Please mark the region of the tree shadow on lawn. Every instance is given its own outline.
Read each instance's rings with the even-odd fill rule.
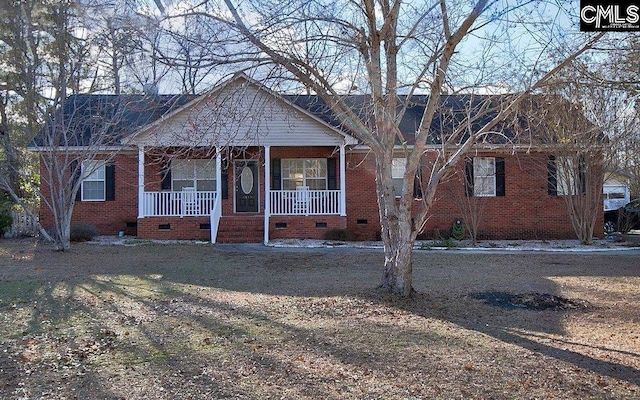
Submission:
[[[407,300],[395,298],[377,290],[363,290],[363,276],[370,282],[377,282],[381,270],[375,267],[383,265],[380,255],[357,254],[359,267],[356,272],[361,279],[353,279],[353,265],[326,265],[325,252],[303,256],[295,255],[292,269],[281,266],[274,271],[276,276],[284,271],[283,281],[292,274],[309,273],[307,286],[286,289],[288,285],[271,285],[259,270],[253,271],[263,278],[260,293],[290,295],[315,296],[336,291],[337,295],[358,296],[366,300],[393,306],[416,315],[448,321],[465,328],[488,335],[505,343],[511,344],[572,364],[577,367],[640,386],[640,370],[631,366],[592,357],[585,354],[545,343],[542,339],[549,336],[536,337],[535,332],[564,335],[563,321],[569,313],[586,314],[595,310],[539,311],[521,309],[510,311],[501,311],[490,305],[483,304],[467,295],[477,291],[504,291],[512,293],[543,292],[560,296],[560,286],[549,277],[581,277],[624,278],[638,275],[637,257],[632,255],[552,254],[491,255],[453,254],[445,258],[426,255],[414,257],[415,271],[414,283],[424,295]],[[313,284],[316,273],[334,275],[338,278],[319,290]],[[473,268],[467,268],[461,273],[470,274],[459,284],[454,283],[461,272],[457,268],[463,264],[475,264]],[[600,350],[640,358],[640,353],[630,353],[600,346],[593,346]],[[215,282],[223,287],[234,290],[257,290],[251,285],[238,287],[224,282]],[[446,308],[442,308],[440,303],[448,304],[453,299],[463,304],[453,312]],[[486,281],[487,274],[502,274],[504,279]],[[280,254],[276,263],[285,264],[289,254]],[[274,261],[267,256],[262,267],[269,269]],[[606,288],[602,287],[597,290],[605,297],[611,298],[615,293],[606,294]],[[305,280],[298,277],[289,281],[305,284]]]
[[[208,282],[195,282],[177,274],[167,274],[164,279],[190,284],[204,284],[227,290],[286,296],[351,296],[397,308],[425,318],[435,318],[453,323],[461,327],[488,335],[503,342],[521,347],[602,375],[640,385],[640,369],[611,361],[603,360],[536,340],[530,332],[540,332],[558,335],[564,335],[563,321],[568,313],[578,313],[586,311],[539,311],[524,310],[502,311],[471,298],[468,294],[481,291],[504,291],[513,293],[540,292],[560,295],[558,284],[548,277],[618,277],[637,276],[636,258],[632,256],[616,256],[615,261],[607,255],[541,254],[498,255],[458,254],[433,256],[429,255],[418,255],[413,259],[416,266],[414,282],[419,291],[426,294],[409,300],[397,299],[368,288],[381,277],[382,255],[374,253],[333,253],[329,252],[275,253],[268,252],[258,256],[234,253],[232,262],[236,267],[229,279],[226,271],[218,270]],[[503,279],[485,279],[488,274],[501,274]],[[459,302],[462,307],[446,308],[451,301]],[[467,275],[464,279],[459,279],[462,272]],[[216,254],[222,256],[230,255],[226,252]],[[599,268],[587,265],[595,262]],[[610,353],[617,350],[602,348]],[[201,267],[212,266],[210,261]],[[616,267],[605,265],[616,262]]]
[[[403,346],[457,348],[463,344],[451,343],[451,338],[422,330],[393,326],[393,319],[384,315],[360,317],[356,308],[344,318],[351,318],[362,330],[378,334],[364,339],[356,346],[342,342],[328,329],[291,323],[276,313],[257,311],[249,302],[239,305],[237,301],[225,301],[225,294],[245,293],[266,296],[265,302],[282,297],[293,298],[291,305],[306,300],[310,311],[303,316],[313,323],[315,316],[329,320],[344,317],[324,305],[327,298],[349,298],[362,302],[356,305],[365,310],[371,304],[402,311],[425,319],[447,322],[609,377],[640,386],[640,371],[632,367],[591,357],[544,343],[528,331],[562,335],[565,312],[538,312],[526,310],[499,311],[466,295],[471,292],[486,290],[559,292],[558,286],[548,276],[628,276],[638,273],[629,267],[592,269],[580,266],[584,257],[554,255],[539,257],[533,266],[526,255],[504,257],[471,255],[416,256],[415,286],[424,294],[410,299],[401,299],[371,288],[381,275],[382,256],[374,253],[351,255],[322,252],[301,254],[275,253],[260,254],[220,253],[208,247],[166,248],[151,247],[141,251],[119,248],[62,255],[41,254],[26,275],[46,283],[31,298],[48,307],[34,311],[25,336],[47,331],[51,325],[61,326],[80,315],[88,319],[90,335],[96,336],[104,329],[136,330],[145,344],[124,342],[116,349],[127,365],[146,373],[130,371],[116,379],[149,380],[148,374],[157,374],[159,384],[178,389],[185,384],[185,376],[172,376],[174,370],[186,376],[202,376],[187,381],[202,392],[225,398],[238,393],[256,397],[255,387],[242,385],[243,374],[293,387],[302,382],[307,383],[296,389],[298,396],[336,398],[330,382],[344,378],[331,373],[320,377],[299,367],[306,361],[297,359],[294,353],[275,354],[262,350],[271,343],[291,341],[293,352],[307,348],[314,357],[332,359],[342,365],[389,372],[388,357],[381,349],[389,342],[375,340],[384,337],[391,338]],[[93,390],[97,398],[116,398],[123,393],[114,392],[100,371],[90,368],[78,382]],[[214,370],[213,376],[193,369],[193,365],[205,365],[224,361],[228,371]],[[90,257],[117,259],[118,264],[78,266]],[[148,394],[159,398],[187,398],[176,390]],[[62,278],[45,269],[60,266],[76,267]],[[147,310],[148,320],[132,319],[132,306]],[[75,298],[78,288],[98,303],[92,304]],[[489,272],[502,274],[502,280],[482,280]],[[226,360],[211,347],[230,349]],[[262,393],[278,394],[279,388],[261,388]],[[180,333],[193,335],[192,340],[179,341]],[[256,343],[255,336],[268,339],[276,342]],[[173,330],[173,339],[167,342],[166,330]],[[624,258],[624,265],[635,265],[632,258]],[[52,375],[43,375],[44,385]],[[205,289],[205,295],[198,295],[199,288]]]

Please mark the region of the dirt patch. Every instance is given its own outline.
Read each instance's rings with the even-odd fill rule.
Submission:
[[[254,247],[247,251],[203,244],[166,244],[140,243],[134,246],[77,244],[67,253],[52,252],[48,246],[29,241],[0,241],[0,399],[318,399],[640,399],[640,280],[636,254],[480,254],[417,252],[414,256],[414,285],[418,293],[408,300],[375,289],[382,275],[383,256],[380,252],[348,249],[289,251]],[[558,300],[553,300],[566,309],[535,311],[518,306],[497,307],[474,298],[469,293],[512,293],[511,302],[527,303],[527,299],[514,300],[514,294],[552,294],[563,299],[582,299],[594,307],[575,310]],[[543,297],[533,297],[534,303],[542,303]]]
[[[546,310],[560,311],[575,310],[588,310],[594,308],[592,304],[585,300],[577,299],[571,299],[547,293],[529,293],[517,294],[502,292],[485,292],[483,293],[474,293],[469,295],[473,298],[482,300],[486,303],[494,306],[506,308],[520,308],[539,311]]]

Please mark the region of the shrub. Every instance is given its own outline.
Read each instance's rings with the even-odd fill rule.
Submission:
[[[348,241],[352,241],[355,239],[355,235],[347,229],[331,229],[326,232],[324,236],[325,240]]]
[[[13,219],[11,215],[11,211],[8,209],[4,209],[4,208],[0,210],[0,234],[2,234],[9,231],[11,228],[13,221]]]
[[[6,232],[10,231],[13,223],[13,219],[11,214],[12,206],[13,208],[13,203],[10,198],[9,199],[5,192],[0,195],[0,236]]]
[[[93,225],[85,223],[77,223],[71,225],[70,230],[70,241],[75,242],[89,241],[99,234],[98,233],[97,228]]]
[[[460,240],[464,239],[465,233],[465,227],[462,221],[463,220],[457,220],[453,223],[451,231],[451,237],[456,240]]]

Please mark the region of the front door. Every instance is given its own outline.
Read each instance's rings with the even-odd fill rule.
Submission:
[[[257,161],[253,160],[245,160],[241,161],[235,161],[235,206],[236,212],[246,212],[257,213],[259,210],[258,188],[259,190],[258,170]]]

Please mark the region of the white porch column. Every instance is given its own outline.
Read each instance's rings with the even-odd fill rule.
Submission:
[[[222,191],[221,173],[222,163],[221,147],[216,146],[216,162],[215,166],[216,170],[216,201],[221,201]]]
[[[144,146],[138,146],[138,218],[144,218],[144,186],[145,182],[144,175]]]
[[[264,211],[264,245],[267,245],[269,240],[269,228],[270,206],[270,146],[265,146],[264,157],[265,158],[264,165],[264,190],[265,194]]]
[[[339,152],[340,160],[340,216],[346,216],[346,169],[345,150],[345,146],[343,143],[340,147],[340,154]]]

